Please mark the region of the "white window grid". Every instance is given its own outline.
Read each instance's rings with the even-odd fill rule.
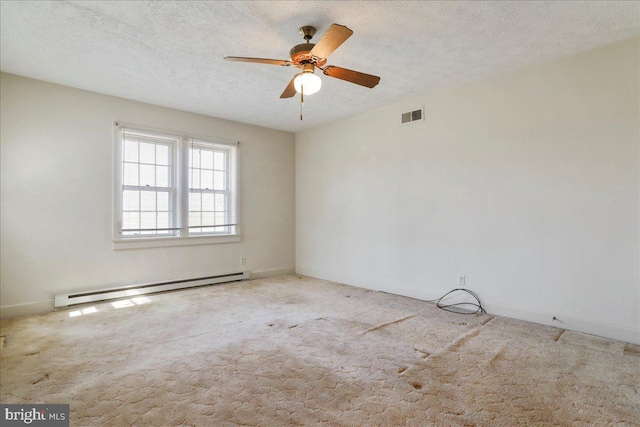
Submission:
[[[227,149],[201,142],[191,141],[189,149],[189,233],[194,234],[227,234],[231,232],[232,222],[230,204],[231,195],[230,188],[230,167],[229,162],[230,156],[229,149]]]
[[[176,226],[175,185],[174,173],[176,140],[138,134],[124,129],[122,140],[122,227],[121,232],[123,237],[145,237],[176,236],[179,230]]]
[[[114,209],[115,214],[114,231],[115,241],[125,240],[168,238],[183,238],[204,236],[237,236],[239,232],[237,221],[237,142],[218,140],[202,140],[172,132],[114,123],[119,147],[115,154],[116,164],[116,176],[120,177],[115,196]],[[204,152],[213,154],[214,164],[194,164],[192,157],[197,150],[199,156]],[[154,147],[153,156],[142,157],[142,146],[148,151],[150,146]],[[126,141],[137,150],[133,156],[127,152]],[[158,156],[158,147],[169,147],[162,150],[163,156]],[[207,175],[214,178],[207,181],[212,185],[206,185]],[[163,174],[166,178],[158,179]],[[197,196],[199,204],[194,201]],[[194,178],[198,178],[197,186]]]

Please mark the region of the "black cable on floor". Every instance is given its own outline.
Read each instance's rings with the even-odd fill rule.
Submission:
[[[433,302],[437,302],[437,307],[446,311],[461,314],[469,314],[486,313],[486,312],[480,301],[479,297],[472,291],[468,289],[462,288],[457,288],[450,291],[441,297],[436,299],[426,301]],[[443,304],[442,300],[451,294],[458,291],[462,291],[467,293],[474,297],[477,303],[469,302],[463,302],[451,304]],[[476,309],[474,311],[470,311],[466,309],[459,310],[453,307],[463,307],[465,306],[470,306]]]

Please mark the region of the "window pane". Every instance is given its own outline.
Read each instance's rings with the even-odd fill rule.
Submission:
[[[214,174],[214,189],[217,190],[223,190],[225,189],[225,185],[224,172],[215,171]]]
[[[139,191],[135,191],[125,190],[123,193],[123,210],[128,211],[139,210]]]
[[[201,206],[201,193],[195,192],[191,192],[189,198],[189,210],[192,211],[199,211],[202,209]]]
[[[157,195],[157,210],[159,211],[168,212],[166,211],[171,211],[169,204],[169,194],[165,192],[158,192]]]
[[[215,220],[214,213],[212,212],[203,212],[202,215],[202,225],[215,225]]]
[[[214,155],[214,169],[221,170],[227,169],[225,167],[226,160],[225,162],[225,153],[223,152],[216,151]]]
[[[199,212],[190,212],[189,215],[189,226],[197,226],[202,224],[201,221],[201,213]]]
[[[169,214],[165,212],[161,212],[157,214],[157,227],[160,228],[168,228],[170,227],[169,222]]]
[[[200,167],[203,169],[213,169],[213,151],[203,150],[201,152],[201,163]]]
[[[202,210],[205,211],[213,211],[215,210],[214,201],[214,197],[215,195],[211,193],[206,193],[202,194]]]
[[[209,189],[213,189],[213,171],[211,170],[201,170],[201,184],[202,188]]]
[[[155,186],[155,166],[151,165],[147,165],[141,164],[140,167],[140,185],[145,186]]]
[[[156,166],[156,182],[155,186],[158,187],[169,187],[169,167],[163,166]]]
[[[138,145],[137,141],[128,141],[126,140],[122,142],[124,146],[123,151],[123,160],[127,162],[138,162]]]
[[[225,209],[225,195],[223,194],[215,194],[215,211],[224,211]]]
[[[146,163],[155,164],[155,144],[140,142],[140,163]]]
[[[199,189],[201,188],[200,183],[200,170],[198,169],[192,169],[191,171],[190,184],[191,188]]]
[[[138,176],[139,178],[138,169],[138,164],[124,163],[123,176],[124,185],[139,185]]]
[[[147,191],[143,191],[141,194],[141,210],[144,211],[155,211],[156,209],[156,194],[155,192]]]
[[[139,225],[139,213],[137,212],[124,212],[123,215],[123,224],[122,228],[125,229],[136,229],[140,228]]]
[[[156,213],[154,212],[141,212],[140,217],[141,217],[140,222],[140,228],[145,229],[155,229],[156,227]]]
[[[215,213],[215,224],[217,225],[221,225],[226,223],[225,220],[225,214],[223,213]],[[220,231],[223,228],[219,228]]]
[[[156,147],[156,164],[161,165],[169,165],[169,147],[165,145],[158,144]]]
[[[190,155],[189,153],[190,161],[190,166],[194,168],[200,168],[200,150],[198,149],[190,149]]]

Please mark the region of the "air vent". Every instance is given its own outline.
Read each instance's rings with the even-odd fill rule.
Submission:
[[[411,123],[417,121],[423,121],[424,119],[423,109],[417,109],[419,110],[409,111],[411,112],[402,113],[401,118],[401,122],[402,124],[406,124]]]

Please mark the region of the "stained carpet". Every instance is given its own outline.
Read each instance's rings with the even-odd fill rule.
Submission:
[[[491,315],[465,315],[443,312],[430,303],[293,275],[194,289],[4,321],[0,325],[5,340],[0,357],[0,402],[5,403],[70,403],[72,426],[188,425],[201,426],[261,425],[389,426],[640,425],[640,350],[635,345]]]

